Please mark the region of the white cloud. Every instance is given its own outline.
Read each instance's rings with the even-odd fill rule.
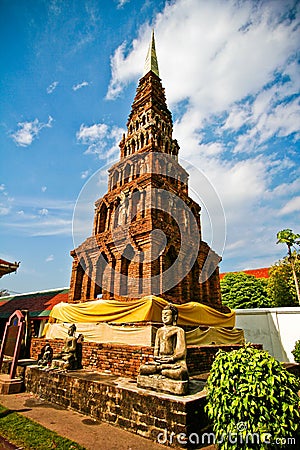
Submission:
[[[69,201],[57,199],[45,199],[43,196],[34,198],[28,197],[18,197],[12,201],[1,204],[0,209],[5,217],[1,223],[3,230],[10,230],[25,236],[47,236],[58,235],[71,236],[72,230],[72,217],[74,206],[74,201]]]
[[[83,144],[88,144],[92,141],[98,140],[104,138],[108,130],[108,126],[107,125],[103,123],[98,123],[100,124],[95,124],[90,126],[86,126],[83,124],[81,124],[79,132],[77,132],[76,136],[78,140],[82,141]]]
[[[88,176],[90,172],[89,170],[84,170],[86,171],[81,172],[81,179],[86,179]]]
[[[225,129],[237,130],[246,125],[250,125],[246,132],[242,133],[239,137],[235,148],[235,152],[250,152],[259,150],[267,141],[275,136],[282,137],[293,135],[295,140],[300,140],[299,128],[300,118],[299,98],[290,99],[289,94],[285,97],[285,88],[277,85],[270,89],[262,90],[258,95],[252,105],[241,105],[233,109],[230,113],[223,127]]]
[[[273,189],[269,194],[272,198],[281,198],[288,197],[295,193],[300,192],[300,177],[297,177],[297,179],[291,182],[284,183],[280,184]]]
[[[54,255],[53,254],[49,255],[46,259],[45,262],[50,262],[54,260]]]
[[[229,111],[229,113],[226,119],[224,124],[221,129],[224,130],[238,130],[242,127],[248,122],[249,122],[250,118],[251,111],[250,110],[249,103],[246,103],[242,104],[235,104]]]
[[[86,81],[84,81],[82,82],[72,86],[73,91],[76,91],[86,86],[89,86],[90,83]]]
[[[27,217],[26,221],[23,217],[21,222],[14,222],[6,223],[11,229],[15,229],[19,233],[29,236],[55,236],[62,235],[71,237],[72,231],[72,218],[62,218],[58,216],[53,217],[49,217],[45,220],[39,221],[37,217]]]
[[[2,191],[2,193],[5,189],[5,184],[1,184],[0,187],[0,191]]]
[[[3,204],[0,204],[0,216],[4,216],[8,215],[11,209],[11,208]]]
[[[42,192],[45,192],[47,190],[47,186],[42,186],[41,189]]]
[[[116,154],[119,148],[118,145],[125,130],[122,129],[116,126],[110,126],[104,123],[100,123],[88,126],[81,124],[80,129],[76,134],[77,141],[81,144],[88,146],[84,154],[94,154],[98,155],[101,159],[105,158],[109,158]]]
[[[119,0],[117,6],[118,9],[122,8],[125,4],[129,3],[130,0]]]
[[[285,215],[290,214],[296,212],[300,212],[300,196],[296,196],[287,202],[284,206],[279,212],[279,215]]]
[[[24,213],[24,211],[18,211],[16,216],[13,217],[6,215],[7,220],[2,222],[2,227],[12,230],[21,235],[28,236],[57,236],[62,235],[71,237],[72,231],[72,215],[70,214],[54,212],[50,215],[45,215],[30,213]]]
[[[47,208],[43,208],[38,211],[41,216],[45,216],[48,215],[49,211]]]
[[[196,0],[180,0],[174,3],[168,3],[163,12],[158,14],[154,23],[160,72],[165,83],[168,100],[172,104],[188,98],[191,104],[201,104],[201,109],[207,113],[222,111],[232,103],[255,91],[267,82],[273,71],[286,62],[288,54],[298,46],[298,33],[293,24],[276,16],[269,2],[263,2],[258,9],[252,1],[243,2],[214,0],[209,2]],[[144,23],[137,38],[132,43],[132,50],[128,51],[126,42],[117,48],[111,60],[112,78],[107,98],[114,98],[127,83],[140,75],[143,67],[141,63],[145,58],[150,36],[150,26]]]
[[[48,94],[50,94],[55,90],[59,83],[58,81],[55,81],[49,85],[46,90]]]
[[[36,119],[31,122],[19,122],[18,124],[19,130],[11,134],[11,136],[17,145],[24,147],[31,145],[34,139],[37,138],[40,132],[44,128],[51,128],[52,126],[53,119],[50,115],[47,123],[43,123]]]
[[[25,197],[19,196],[16,201],[17,205],[23,208],[28,208],[41,209],[46,208],[53,211],[72,211],[74,206],[74,201],[55,199],[45,198],[44,196],[38,197]]]

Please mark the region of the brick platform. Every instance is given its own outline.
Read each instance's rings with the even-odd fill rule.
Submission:
[[[98,370],[101,372],[136,379],[137,377],[140,365],[145,363],[153,359],[154,347],[146,347],[117,344],[102,344],[90,342],[84,342],[82,346],[82,364],[84,369],[93,370]],[[241,345],[210,345],[206,346],[187,346],[187,362],[189,374],[192,375],[209,371],[217,351],[220,349],[227,351],[235,350],[241,347]],[[39,353],[46,342],[49,342],[55,353],[59,352],[63,345],[63,340],[55,340],[47,341],[44,339],[36,338],[32,340],[31,355],[32,359],[37,359]],[[262,348],[261,344],[252,344],[257,348]]]
[[[182,397],[166,394],[153,392],[138,388],[134,380],[85,370],[63,373],[42,371],[39,367],[27,367],[26,374],[26,390],[66,408],[70,408],[90,416],[95,419],[111,423],[126,430],[133,432],[159,443],[175,447],[190,448],[188,437],[192,436],[193,442],[196,438],[195,432],[201,442],[202,432],[208,432],[208,421],[204,412],[206,397],[201,381],[191,381],[191,394]],[[207,445],[207,440],[203,442]]]

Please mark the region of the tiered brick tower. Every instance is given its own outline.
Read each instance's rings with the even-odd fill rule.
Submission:
[[[178,304],[197,301],[221,310],[219,274],[218,264],[221,258],[201,239],[200,206],[188,196],[188,174],[178,162],[179,145],[172,135],[173,125],[171,112],[167,108],[165,94],[159,75],[155,49],[154,34],[151,41],[145,65],[144,75],[140,80],[127,124],[127,131],[120,143],[120,160],[109,169],[108,193],[96,202],[93,235],[71,253],[74,258],[71,279],[69,301],[74,302],[93,300],[99,297],[124,301],[136,299],[153,294]]]

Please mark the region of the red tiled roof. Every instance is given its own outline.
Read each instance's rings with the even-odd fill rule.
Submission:
[[[252,269],[240,271],[231,272],[233,273],[237,273],[241,272],[246,273],[246,274],[255,276],[257,278],[269,278],[269,268],[261,268],[257,269]],[[229,273],[229,272],[225,273],[221,273],[220,275],[220,279],[223,279],[226,274]]]
[[[8,318],[15,310],[20,309],[20,310],[25,309],[29,310],[30,317],[41,318],[45,318],[49,317],[50,312],[55,305],[61,302],[67,302],[69,289],[65,288],[39,292],[28,293],[5,297],[0,297],[0,318]]]

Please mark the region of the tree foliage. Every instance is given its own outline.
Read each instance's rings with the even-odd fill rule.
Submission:
[[[268,297],[267,288],[267,280],[262,278],[257,278],[252,275],[249,275],[243,272],[239,272],[235,273],[229,273],[220,281],[222,298],[222,303],[232,309],[270,307],[271,303]]]
[[[297,251],[292,253],[292,248],[296,249],[296,245],[299,246],[300,244],[300,234],[296,234],[290,229],[285,229],[277,232],[277,239],[278,239],[277,243],[283,243],[287,245],[288,249],[288,257],[291,267],[295,288],[297,299],[300,306],[300,289],[299,282],[295,265],[296,257],[294,256]]]
[[[213,363],[207,383],[208,393],[206,411],[213,424],[213,430],[219,450],[273,449],[272,443],[278,438],[283,445],[276,445],[276,448],[287,448],[283,439],[299,437],[300,401],[298,394],[300,383],[296,377],[290,373],[266,351],[255,349],[249,343],[245,347],[229,352],[219,351]]]
[[[296,245],[300,245],[300,234],[292,233],[294,232],[290,229],[286,229],[279,231],[277,234],[277,239],[278,239],[277,243],[283,243],[287,245],[289,249],[290,248],[293,247]]]
[[[289,255],[281,260],[272,265],[269,271],[270,276],[268,280],[268,295],[274,307],[278,307],[299,306],[294,279],[293,270]],[[295,273],[298,280],[300,283],[300,256],[294,251],[292,255]]]
[[[300,340],[299,340],[297,341],[296,341],[294,349],[293,349],[292,353],[294,357],[295,362],[300,363]]]

